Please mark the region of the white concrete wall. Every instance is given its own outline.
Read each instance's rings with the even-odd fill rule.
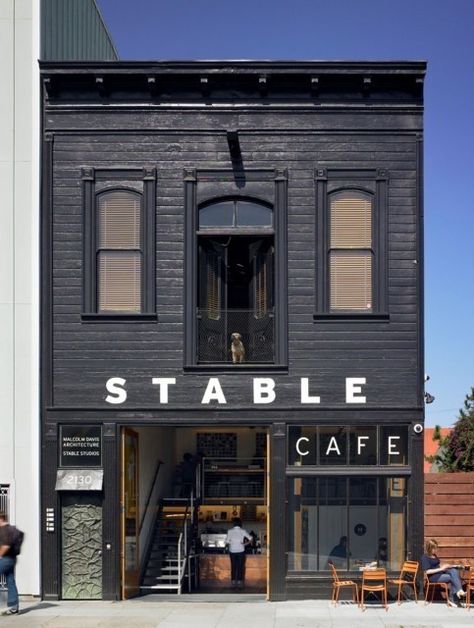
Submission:
[[[0,57],[2,64],[3,77],[0,101],[0,188],[2,195],[0,206],[0,406],[1,410],[0,465],[0,482],[11,485],[11,521],[25,531],[25,541],[17,569],[17,583],[21,594],[40,594],[39,527],[39,296],[39,81],[38,60],[39,54],[39,0],[0,0]]]

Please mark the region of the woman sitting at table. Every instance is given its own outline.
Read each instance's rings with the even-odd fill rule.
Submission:
[[[445,582],[450,584],[450,591],[448,603],[451,606],[457,606],[458,602],[467,595],[462,588],[462,584],[457,566],[453,564],[441,563],[437,555],[438,545],[437,540],[431,539],[426,542],[425,549],[425,553],[421,559],[422,570],[426,573],[430,582]]]

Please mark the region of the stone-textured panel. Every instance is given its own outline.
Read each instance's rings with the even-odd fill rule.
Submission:
[[[85,503],[81,500],[77,503],[64,504],[62,510],[62,599],[102,599],[102,506],[95,504]]]

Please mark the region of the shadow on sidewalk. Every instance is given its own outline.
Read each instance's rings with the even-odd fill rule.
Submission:
[[[24,615],[32,611],[41,610],[50,608],[54,608],[58,607],[58,604],[56,604],[45,602],[39,602],[41,603],[34,604],[26,608],[22,608],[20,607],[19,615]]]

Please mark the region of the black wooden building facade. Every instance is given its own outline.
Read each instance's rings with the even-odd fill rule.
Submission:
[[[44,598],[64,597],[64,504],[81,493],[56,490],[58,471],[88,465],[81,456],[76,466],[64,462],[64,434],[81,433],[79,427],[98,428],[101,455],[93,467],[104,474],[101,489],[95,493],[102,509],[102,598],[120,597],[120,430],[124,427],[259,427],[268,431],[269,599],[313,596],[324,590],[329,578],[321,528],[324,508],[336,502],[341,509],[341,537],[372,535],[357,518],[370,501],[379,509],[375,535],[400,539],[393,560],[421,554],[423,535],[423,444],[418,425],[423,425],[423,247],[422,242],[423,62],[250,62],[42,63],[42,471],[42,585]],[[122,233],[134,231],[126,251],[105,234],[104,215],[120,222],[124,205],[136,207],[121,224]],[[239,331],[246,352],[243,361],[232,362],[231,334]],[[357,569],[354,551],[343,558],[349,571]],[[386,532],[385,516],[398,531]],[[131,298],[118,294],[126,283]]]

